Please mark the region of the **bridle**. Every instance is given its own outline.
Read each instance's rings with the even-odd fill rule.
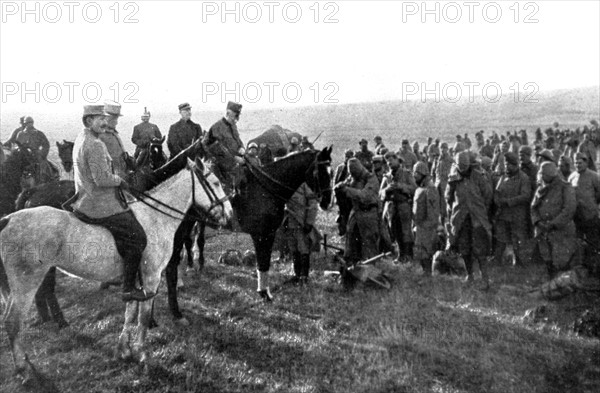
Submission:
[[[308,177],[308,174],[311,169],[313,170],[313,177],[316,183],[313,191],[316,195],[319,200],[325,192],[332,191],[331,184],[327,187],[322,189],[320,183],[320,175],[319,170],[320,166],[328,166],[331,164],[331,160],[319,161],[318,158],[318,154],[313,163],[309,167],[305,173],[305,178]]]
[[[132,193],[138,200],[154,210],[171,218],[181,220],[188,218],[198,221],[203,221],[213,225],[218,226],[218,222],[211,217],[210,212],[218,206],[224,207],[224,203],[230,198],[229,194],[219,199],[207,178],[213,173],[210,170],[203,174],[196,173],[199,179],[199,182],[208,197],[211,205],[207,208],[198,206],[195,199],[196,181],[195,171],[197,167],[189,168],[192,181],[192,207],[193,213],[190,211],[184,212],[151,196],[148,193],[131,188]],[[147,202],[146,199],[150,200],[159,205],[160,207],[155,206]],[[172,213],[178,214],[182,217],[175,217]]]

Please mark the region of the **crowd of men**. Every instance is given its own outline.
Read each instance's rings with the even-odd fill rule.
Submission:
[[[414,260],[420,263],[426,276],[431,275],[432,256],[438,250],[443,249],[460,254],[465,262],[467,273],[466,282],[473,282],[475,262],[479,265],[484,290],[490,287],[488,263],[502,264],[504,251],[510,246],[514,251],[514,265],[523,266],[536,262],[546,264],[549,279],[553,279],[561,272],[582,267],[597,274],[594,255],[600,254],[600,178],[595,169],[600,141],[600,131],[597,121],[592,120],[589,125],[572,130],[559,128],[558,123],[544,131],[536,130],[534,140],[530,142],[526,130],[500,135],[494,132],[486,138],[484,131],[476,132],[474,144],[467,134],[457,135],[453,145],[430,138],[423,149],[405,139],[398,150],[388,149],[379,135],[374,138],[375,150],[369,150],[367,139],[359,140],[359,150],[346,149],[344,162],[337,167],[334,176],[334,188],[339,211],[337,221],[340,235],[345,236],[345,259],[352,262],[368,259],[391,248],[396,256],[396,264]],[[446,233],[445,243],[440,235]]]

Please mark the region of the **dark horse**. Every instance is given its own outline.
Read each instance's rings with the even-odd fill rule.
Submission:
[[[138,168],[147,166],[153,170],[157,169],[163,165],[167,162],[167,157],[163,150],[163,144],[165,140],[165,135],[161,138],[152,138],[148,144],[146,148],[141,151],[136,161],[136,167]]]
[[[74,182],[70,180],[62,180],[55,182],[45,183],[22,191],[14,204],[16,210],[41,206],[50,206],[58,209],[62,209],[62,204],[75,194]],[[50,322],[50,313],[54,321],[58,323],[59,329],[68,325],[60,308],[55,294],[56,270],[53,266],[48,272],[35,297],[35,303],[40,319],[38,323]],[[156,139],[153,146],[148,149],[153,154],[148,154],[145,159],[128,180],[134,189],[146,190],[153,185],[154,170],[163,166],[166,162],[166,157],[162,151],[162,143],[161,139]],[[68,172],[72,170],[73,163],[72,155],[74,143],[64,139],[63,143],[56,142],[63,168]],[[189,154],[190,158],[194,157],[199,147],[194,147],[194,155]]]
[[[331,181],[329,169],[332,147],[321,150],[306,150],[302,152],[290,155],[282,159],[259,168],[247,164],[246,179],[240,187],[240,194],[232,199],[232,205],[243,232],[250,234],[254,244],[257,260],[257,269],[265,275],[269,271],[272,248],[276,231],[282,223],[285,204],[304,181],[320,198],[320,207],[325,211],[331,202]],[[185,235],[184,230],[190,231],[194,224],[193,220],[186,229],[183,222],[176,234],[172,257],[166,269],[166,274],[169,306],[175,320],[183,321],[183,316],[179,308],[177,300],[177,268],[179,261],[179,253],[182,248]],[[204,240],[203,236],[205,223],[199,223],[201,228],[199,238],[202,242],[200,249],[201,259],[203,254]]]
[[[31,171],[37,160],[35,153],[29,148],[18,145],[18,148],[13,151],[0,166],[0,217],[12,213],[15,209],[15,201],[21,190],[21,182],[23,174]]]

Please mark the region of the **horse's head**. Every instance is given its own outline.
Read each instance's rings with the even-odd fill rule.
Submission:
[[[165,140],[165,135],[161,138],[152,138],[148,146],[148,155],[149,165],[152,169],[156,169],[160,167],[165,164],[167,160],[165,155],[163,151],[163,144]]]
[[[330,169],[332,146],[323,148],[323,150],[317,152],[314,161],[306,172],[306,183],[317,194],[320,199],[320,208],[326,211],[329,206],[332,198],[331,177],[331,173]]]
[[[211,170],[209,165],[201,159],[196,157],[195,162],[188,158],[188,169],[192,170],[193,179],[198,181],[193,183],[194,210],[200,217],[205,218],[208,224],[223,227],[229,225],[233,215],[232,207],[228,197],[225,193],[219,180]]]
[[[74,142],[63,140],[63,144],[57,141],[56,143],[58,150],[58,154],[64,168],[66,172],[70,172],[73,166],[73,152]]]

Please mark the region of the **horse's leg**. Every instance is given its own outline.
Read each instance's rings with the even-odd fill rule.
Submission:
[[[252,235],[252,237],[255,248],[257,259],[257,293],[266,301],[272,301],[273,298],[269,290],[269,276],[270,262],[274,237],[274,233],[264,235]]]
[[[30,307],[36,292],[31,290],[29,293],[23,293],[19,290],[11,289],[10,299],[8,303],[7,308],[3,317],[5,326],[11,346],[16,373],[20,375],[24,378],[28,378],[32,370],[27,359],[27,356],[22,346],[20,338],[20,331],[26,314]]]
[[[205,238],[205,234],[206,224],[204,221],[200,222],[200,221],[196,224],[198,225],[199,231],[197,239],[197,244],[199,251],[199,259],[198,261],[200,270],[204,269],[205,261],[204,254]]]
[[[184,234],[184,238],[183,238],[186,251],[187,255],[188,267],[193,269],[193,254],[194,232],[194,228],[195,222],[188,223],[184,221],[186,230]]]
[[[133,356],[131,344],[130,346],[132,333],[135,329],[135,324],[138,314],[138,302],[134,301],[129,301],[126,305],[125,315],[123,329],[119,337],[117,349],[117,355],[124,359],[129,359]]]
[[[168,301],[170,310],[176,323],[181,323],[186,324],[187,320],[186,321],[179,309],[177,298],[177,289],[178,267],[180,261],[179,257],[184,243],[184,238],[189,232],[187,228],[187,222],[183,221],[177,230],[174,237],[173,252],[166,268],[166,278],[168,294]]]
[[[145,347],[145,341],[149,327],[151,319],[151,311],[153,307],[153,303],[151,299],[151,301],[139,302],[138,309],[138,322],[137,326],[136,339],[133,345],[133,356],[140,362],[145,362],[149,359],[149,355]]]
[[[56,268],[52,266],[49,270],[35,296],[35,303],[42,323],[50,320],[48,309],[52,315],[52,319],[58,324],[59,328],[63,328],[69,325],[68,324],[65,319],[62,312],[55,293],[56,277]]]

